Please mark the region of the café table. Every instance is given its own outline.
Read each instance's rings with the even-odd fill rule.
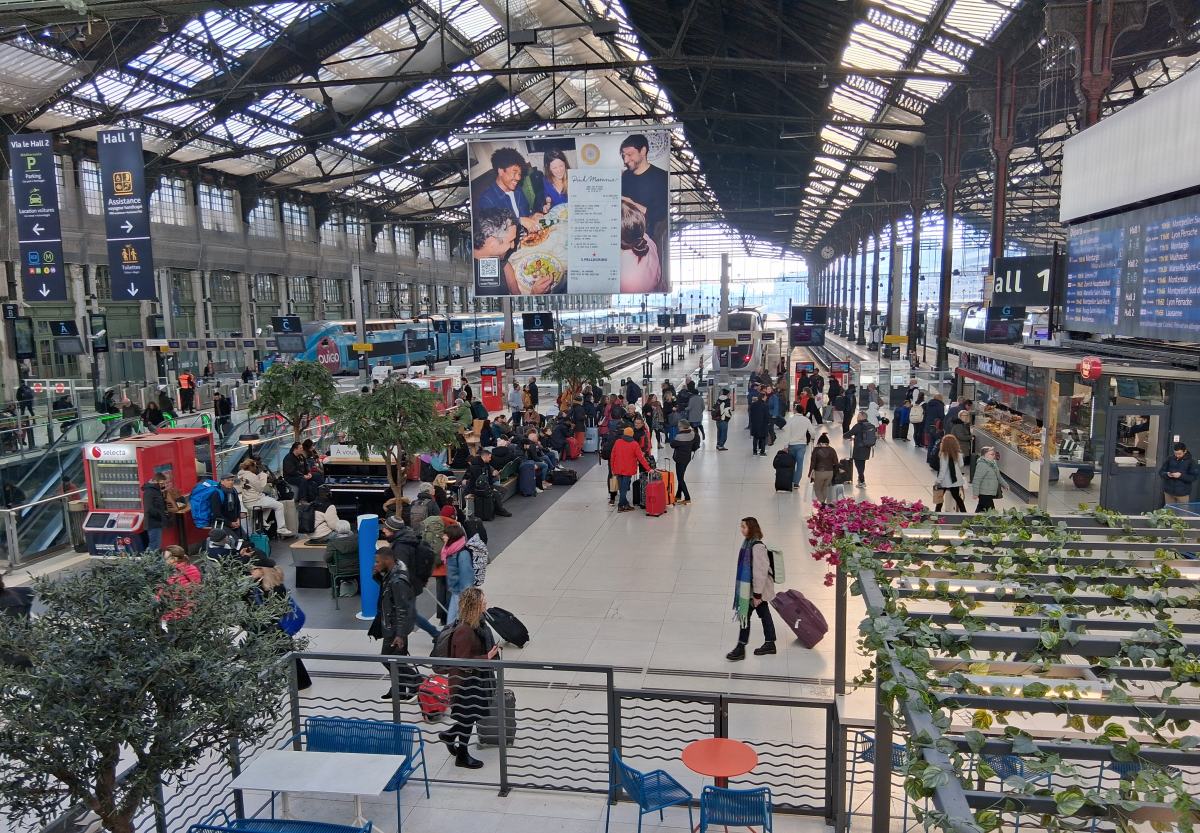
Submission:
[[[354,824],[360,828],[367,822],[362,813],[362,796],[379,796],[405,762],[406,756],[341,752],[317,752],[286,750],[270,750],[264,752],[248,764],[231,784],[231,789],[262,791],[281,794],[282,817],[292,819],[289,806],[289,792],[353,795],[355,813]],[[383,833],[373,821],[372,828],[376,833]]]
[[[715,779],[717,787],[725,788],[729,778],[746,774],[753,770],[758,762],[758,755],[749,745],[737,740],[725,738],[709,738],[696,741],[685,747],[682,753],[682,761],[690,770]]]

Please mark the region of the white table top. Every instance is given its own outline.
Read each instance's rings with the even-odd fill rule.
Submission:
[[[405,761],[405,755],[315,752],[287,750],[271,750],[263,753],[249,764],[231,784],[233,789],[285,792],[306,792],[369,796],[379,796]]]

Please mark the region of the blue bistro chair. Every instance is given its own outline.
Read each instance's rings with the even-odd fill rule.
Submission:
[[[752,828],[756,825],[760,826],[763,833],[772,833],[772,802],[770,790],[766,787],[746,790],[737,790],[706,786],[702,791],[699,833],[705,833],[709,825],[728,827],[732,826]]]
[[[856,774],[859,763],[875,765],[876,757],[876,746],[875,739],[870,735],[864,732],[854,732],[854,752],[851,762],[847,801],[848,808],[847,829],[851,826],[855,808],[853,801]],[[907,763],[907,750],[903,744],[892,744],[892,765],[893,771],[903,770]],[[907,830],[907,814],[908,802],[906,797],[903,806],[903,830]]]
[[[1002,782],[1013,776],[1020,777],[1031,783],[1043,782],[1048,786],[1051,781],[1051,772],[1039,772],[1027,774],[1023,759],[1017,756],[1007,755],[1001,756],[981,755],[983,762],[987,763]],[[1014,818],[1014,833],[1019,831],[1021,813],[1017,813]]]
[[[671,776],[661,769],[646,773],[642,773],[633,769],[623,762],[615,749],[612,754],[616,780],[609,788],[605,830],[608,831],[614,792],[620,786],[639,805],[638,833],[641,831],[642,819],[644,815],[657,810],[662,821],[664,808],[680,804],[687,804],[689,816],[689,829],[693,829],[691,802],[693,798],[692,794]]]
[[[206,820],[188,827],[188,833],[371,833],[372,824],[369,820],[361,827],[300,820],[260,818],[231,819],[224,810],[218,810]]]
[[[419,727],[413,725],[345,718],[311,717],[305,721],[305,730],[284,743],[280,748],[289,748],[297,738],[304,738],[306,751],[393,755],[401,755],[406,757],[385,789],[385,792],[395,792],[397,803],[397,832],[401,826],[400,790],[420,766],[422,772],[427,799],[429,795],[429,783],[424,753],[424,743]]]
[[[1119,780],[1133,781],[1138,774],[1144,770],[1158,772],[1164,772],[1174,778],[1181,774],[1179,769],[1169,766],[1160,766],[1139,761],[1126,762],[1106,761],[1100,767],[1097,783],[1097,790],[1103,790],[1105,782],[1110,774],[1116,775]],[[1091,826],[1091,832],[1096,830],[1098,819],[1094,819]]]

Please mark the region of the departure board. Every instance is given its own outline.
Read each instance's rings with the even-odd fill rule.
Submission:
[[[1068,229],[1068,265],[1064,304],[1064,324],[1068,330],[1193,342],[1200,333],[1200,195],[1079,224]]]

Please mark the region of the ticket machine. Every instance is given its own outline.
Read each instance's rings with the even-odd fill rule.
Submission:
[[[794,397],[799,397],[802,389],[801,374],[806,373],[804,386],[812,387],[807,382],[807,378],[815,372],[815,362],[794,362],[794,375],[795,379],[794,390]]]
[[[160,471],[167,477],[165,489],[179,489],[185,501],[197,484],[216,475],[213,436],[207,429],[165,429],[157,433],[136,435],[114,442],[87,444],[83,448],[88,496],[88,511],[83,526],[90,553],[94,555],[110,555],[145,551],[147,545],[141,487]],[[179,544],[186,547],[204,542],[205,533],[195,527],[188,510],[171,515],[163,531],[163,547]]]
[[[500,411],[506,408],[503,372],[502,368],[494,366],[480,366],[481,380],[480,384],[481,394],[481,402],[489,412]]]

